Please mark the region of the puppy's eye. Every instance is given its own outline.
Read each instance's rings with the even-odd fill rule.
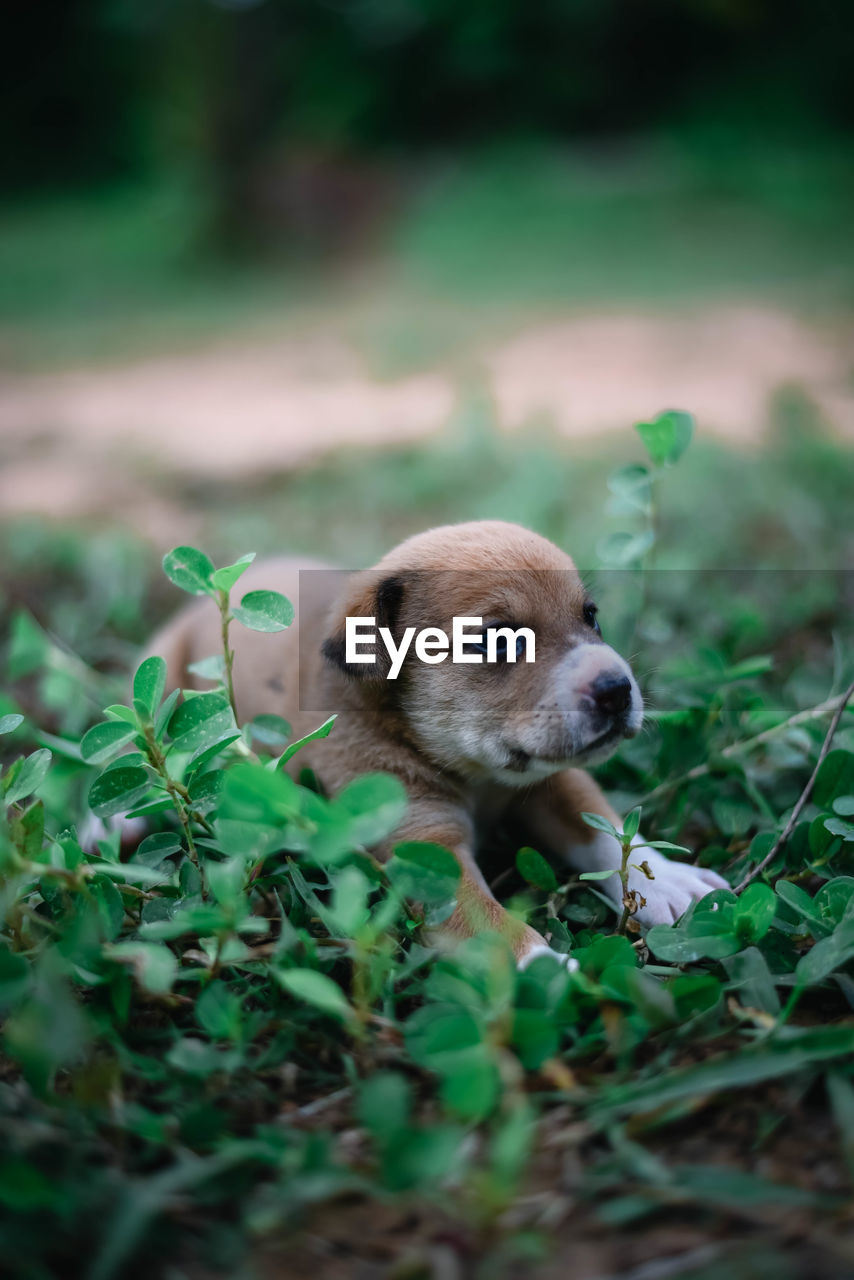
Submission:
[[[597,635],[601,635],[601,629],[597,617],[598,610],[596,605],[591,602],[586,602],[583,608],[583,616],[585,623],[593,629]]]
[[[473,650],[488,655],[488,637],[490,632],[498,630],[503,624],[496,624],[484,630],[479,641],[472,641],[470,646]],[[495,638],[495,654],[498,662],[506,662],[508,657],[507,640],[506,634],[500,633]],[[526,651],[525,637],[517,634],[515,642],[516,659],[518,660],[524,656]]]

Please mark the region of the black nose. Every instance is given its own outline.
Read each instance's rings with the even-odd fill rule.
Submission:
[[[625,675],[602,675],[593,683],[591,693],[598,709],[607,715],[614,716],[627,710],[631,701],[631,682]]]

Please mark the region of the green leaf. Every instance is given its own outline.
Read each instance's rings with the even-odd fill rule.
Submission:
[[[654,465],[659,466],[673,465],[682,455],[688,447],[693,436],[694,422],[692,415],[681,411],[672,410],[661,413],[652,422],[643,422],[636,424],[636,429]]]
[[[537,888],[547,892],[554,892],[558,887],[558,881],[552,868],[545,858],[535,849],[528,847],[522,847],[516,854],[516,867],[523,878],[530,884]]]
[[[282,767],[297,752],[305,745],[312,741],[326,738],[331,731],[337,716],[332,714],[321,726],[289,745],[278,759],[276,767]]]
[[[835,813],[843,817],[854,816],[854,795],[838,796],[833,802],[832,807]]]
[[[738,993],[743,1004],[752,1008],[758,1008],[772,1015],[776,1016],[780,1009],[780,1003],[776,990],[774,980],[764,956],[758,948],[751,946],[740,952],[724,959],[723,963],[730,977],[729,989]]]
[[[327,976],[317,971],[309,969],[290,969],[286,970],[274,969],[274,974],[279,983],[291,994],[302,1001],[333,1017],[346,1021],[353,1020],[354,1011],[338,985]]]
[[[808,834],[808,845],[811,855],[815,858],[829,859],[839,847],[839,837],[825,825],[825,814],[818,814],[809,825]]]
[[[854,823],[846,821],[842,818],[833,817],[825,819],[824,824],[825,829],[832,835],[840,837],[846,842],[854,842]]]
[[[655,925],[646,934],[646,942],[652,952],[659,958],[676,964],[689,963],[703,958],[720,959],[734,954],[743,948],[744,942],[732,931],[694,933],[678,927],[663,925]]]
[[[824,808],[830,808],[837,797],[850,795],[854,790],[854,753],[843,749],[837,749],[830,752],[821,764],[817,775],[812,798],[816,804]]]
[[[240,1040],[242,1032],[242,1003],[240,997],[223,982],[217,980],[210,983],[196,1002],[195,1015],[201,1027],[214,1039],[225,1039]]]
[[[169,720],[168,731],[175,751],[193,753],[207,748],[236,729],[233,713],[227,698],[221,693],[213,691],[204,693],[188,698],[176,708]]]
[[[212,894],[219,905],[230,908],[242,902],[247,872],[245,860],[237,855],[222,861],[209,861],[207,865],[207,876]]]
[[[617,469],[608,476],[606,484],[610,492],[633,508],[645,511],[649,508],[651,490],[649,469],[642,464],[630,464]]]
[[[43,745],[52,750],[55,755],[81,762],[82,758],[80,751],[79,742],[68,740],[40,730],[36,739]]]
[[[10,830],[13,841],[27,859],[38,860],[44,843],[44,804],[39,799],[10,821]]]
[[[103,710],[110,720],[120,721],[138,728],[139,724],[138,716],[135,710],[128,706],[123,704],[111,704]]]
[[[384,839],[397,829],[405,815],[408,803],[406,790],[400,780],[393,775],[382,773],[370,773],[358,777],[348,784],[336,795],[333,803],[336,811],[342,811],[348,816],[348,832],[353,843],[371,846]]]
[[[517,1008],[513,1015],[512,1040],[524,1067],[529,1070],[537,1070],[544,1061],[557,1053],[560,1041],[560,1032],[553,1017],[544,1010],[529,1008]]]
[[[114,944],[107,948],[107,954],[116,961],[130,964],[138,983],[147,990],[155,994],[163,994],[170,991],[176,976],[178,967],[176,957],[165,944],[128,941]]]
[[[584,822],[589,826],[613,836],[618,842],[620,839],[620,834],[616,828],[605,818],[598,814],[586,812],[582,812],[581,816]]]
[[[154,729],[155,735],[159,740],[162,736],[165,730],[166,726],[181,695],[182,691],[177,687],[166,697],[157,712],[154,724]]]
[[[45,779],[51,763],[52,753],[45,747],[24,758],[20,763],[15,763],[4,781],[6,806],[17,803],[34,793]]]
[[[461,1051],[481,1046],[484,1041],[484,1031],[473,1012],[460,1006],[448,1004],[429,1004],[419,1009],[408,1019],[405,1029],[405,1036],[407,1047],[415,1062],[431,1070],[442,1071],[448,1066],[453,1064],[453,1056]]]
[[[406,1129],[411,1109],[412,1088],[404,1075],[398,1072],[381,1071],[373,1074],[361,1083],[358,1096],[357,1113],[360,1122],[380,1144],[384,1144]]]
[[[597,551],[603,563],[616,567],[627,567],[642,560],[655,542],[655,535],[650,528],[637,533],[630,533],[623,531],[612,533],[597,543]]]
[[[236,620],[251,630],[270,633],[279,632],[290,626],[294,617],[294,610],[290,601],[283,595],[275,591],[258,590],[250,592],[243,597],[240,605],[232,608],[232,614]]]
[[[594,1106],[594,1112],[640,1113],[647,1112],[683,1099],[710,1095],[733,1088],[750,1087],[766,1080],[790,1075],[812,1063],[848,1057],[854,1052],[854,1027],[842,1025],[837,1027],[791,1031],[789,1037],[758,1048],[750,1048],[708,1059],[699,1065],[668,1071],[657,1070],[653,1076],[603,1090]]]
[[[121,721],[113,720],[100,723],[89,730],[81,740],[80,749],[82,759],[89,764],[102,764],[116,753],[136,736],[137,728]]]
[[[31,968],[25,957],[9,950],[5,942],[0,942],[0,1011],[7,1011],[29,990]]]
[[[300,811],[300,792],[295,782],[286,774],[271,772],[258,763],[247,761],[240,761],[226,771],[222,795],[220,816],[254,824],[269,823],[277,827]]]
[[[848,962],[854,955],[854,920],[847,920],[838,925],[833,934],[820,940],[799,960],[795,970],[796,983],[800,986],[809,986],[818,983]]]
[[[485,1118],[494,1108],[501,1092],[501,1079],[495,1062],[485,1046],[479,1046],[457,1054],[453,1061],[446,1064],[442,1074],[440,1093],[441,1100],[451,1113],[469,1121],[475,1121]]]
[[[739,937],[754,942],[758,941],[766,934],[772,923],[776,910],[776,900],[774,892],[769,886],[759,883],[751,883],[738,899],[733,915],[735,930]]]
[[[204,814],[208,813],[218,805],[223,792],[225,780],[225,772],[221,769],[216,769],[194,775],[188,786],[189,795],[194,809]]]
[[[167,553],[162,562],[164,572],[175,585],[190,594],[216,596],[216,591],[212,582],[214,567],[209,558],[201,551],[192,547],[180,546]]]
[[[214,587],[219,590],[229,592],[236,582],[254,560],[257,553],[252,552],[243,556],[232,564],[214,571],[211,580]]]
[[[336,873],[333,884],[333,895],[330,920],[343,937],[356,937],[369,919],[368,899],[373,885],[357,866],[348,866]]]
[[[93,812],[100,817],[108,817],[132,808],[136,804],[146,795],[152,783],[146,770],[140,767],[116,767],[108,770],[93,782],[88,794],[88,803]]]
[[[52,1178],[46,1176],[30,1162],[18,1156],[0,1156],[0,1203],[9,1211],[24,1211],[31,1214],[41,1208],[55,1213],[63,1194]]]
[[[191,664],[187,668],[188,672],[204,680],[222,684],[225,682],[225,661],[222,653],[211,655]]]
[[[837,876],[824,884],[816,895],[815,904],[824,920],[834,927],[845,919],[854,918],[854,878],[847,876]]]
[[[25,1001],[20,1004],[5,1025],[4,1048],[20,1062],[29,1081],[40,1091],[46,1090],[57,1068],[79,1060],[90,1036],[89,1020],[71,990],[55,973],[49,969],[42,971],[37,990]]]
[[[637,835],[640,825],[641,811],[641,807],[639,806],[629,812],[626,816],[623,822],[623,829],[622,833],[624,838],[632,839]]]
[[[159,866],[166,857],[182,850],[182,844],[178,835],[173,832],[159,832],[148,836],[140,843],[133,856],[134,862],[153,867]]]
[[[733,683],[745,679],[753,679],[774,669],[774,658],[769,655],[755,655],[728,666],[718,675],[718,683]]]
[[[279,715],[268,713],[263,713],[256,716],[249,723],[249,727],[252,738],[263,745],[278,748],[282,747],[286,744],[292,733],[291,725]]]
[[[608,879],[613,876],[618,874],[618,870],[615,868],[612,869],[581,873],[578,878],[583,881],[602,881]]]
[[[144,660],[135,673],[133,684],[133,698],[135,703],[139,703],[145,708],[148,718],[153,720],[164,694],[167,670],[166,662],[161,656],[153,655]]]
[[[205,767],[219,756],[234,742],[242,736],[235,723],[232,729],[219,737],[214,738],[210,743],[203,741],[191,756],[187,766],[189,772],[195,773]]]
[[[7,660],[8,677],[12,680],[17,680],[40,668],[46,663],[52,647],[48,637],[32,616],[23,609],[14,614],[11,626],[10,642]]]
[[[796,912],[800,916],[819,929],[823,933],[827,932],[828,926],[827,922],[823,920],[819,909],[810,896],[799,886],[791,882],[783,880],[778,880],[775,885],[775,891],[779,898]]]
[[[0,717],[0,735],[6,734],[12,732],[20,726],[24,720],[24,716],[16,713],[12,713]]]
[[[111,879],[105,875],[98,875],[91,883],[91,891],[97,905],[104,936],[109,942],[117,937],[121,930],[124,919],[124,906],[121,896]]]
[[[720,832],[730,838],[744,835],[750,827],[755,825],[756,816],[754,805],[745,799],[722,796],[715,799],[712,803],[712,816]]]
[[[404,842],[395,847],[393,858],[386,865],[386,871],[390,882],[401,895],[416,902],[433,903],[448,901],[455,895],[462,874],[460,865],[453,853],[439,845],[428,842]]]

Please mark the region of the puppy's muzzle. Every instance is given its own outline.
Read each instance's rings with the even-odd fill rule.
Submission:
[[[575,689],[576,704],[586,727],[586,748],[615,740],[619,737],[632,737],[638,732],[642,721],[642,702],[630,670],[624,660],[606,645],[584,645],[573,655],[569,671],[571,683]]]
[[[602,674],[592,684],[590,694],[597,711],[605,717],[615,719],[629,711],[632,698],[632,686],[630,681],[623,673]]]

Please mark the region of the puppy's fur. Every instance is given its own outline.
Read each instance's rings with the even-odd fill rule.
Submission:
[[[312,591],[299,593],[299,570],[328,568],[316,562],[277,560],[254,564],[240,581],[240,589],[273,588],[287,595],[302,614],[285,634],[267,635],[233,627],[235,694],[242,721],[266,712],[285,716],[298,737],[316,727],[324,713],[339,713],[332,735],[305,747],[293,761],[294,771],[309,765],[328,792],[334,792],[358,774],[379,769],[399,776],[406,786],[411,804],[394,841],[431,841],[452,849],[463,868],[456,909],[443,929],[461,937],[489,928],[504,933],[521,964],[550,948],[537,932],[508,913],[493,897],[476,861],[479,841],[496,824],[524,832],[524,839],[579,869],[598,870],[620,866],[617,842],[583,823],[581,811],[600,813],[619,828],[620,820],[582,766],[606,759],[623,737],[639,732],[643,703],[628,665],[602,639],[573,560],[546,539],[510,523],[485,521],[433,529],[404,541],[373,568],[344,579],[333,574],[312,575]],[[453,617],[482,617],[485,623],[532,627],[536,636],[536,661],[490,665],[424,664],[409,652],[398,680],[388,680],[383,647],[378,643],[376,665],[347,665],[343,631],[346,616],[372,617],[398,638],[407,626],[440,628],[450,635]],[[647,900],[635,917],[643,924],[673,921],[696,899],[725,883],[713,872],[670,861],[650,848],[639,848],[637,861],[646,860],[654,880],[633,869],[628,884]],[[152,642],[149,650],[167,659],[170,686],[199,687],[186,668],[220,649],[219,618],[210,601],[203,599],[183,610]],[[620,882],[615,875],[601,885],[618,902]]]

